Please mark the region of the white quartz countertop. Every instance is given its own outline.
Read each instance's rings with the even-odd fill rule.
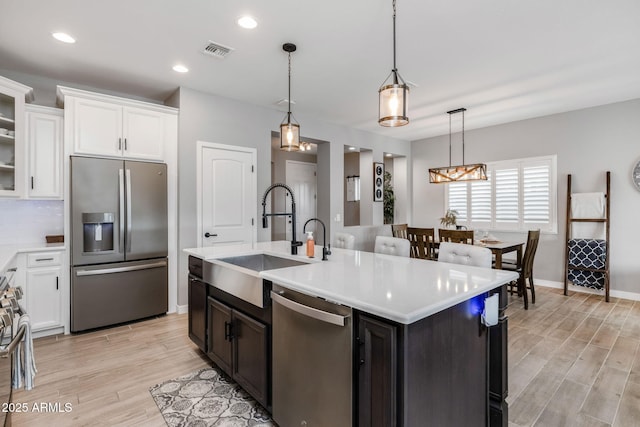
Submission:
[[[311,262],[307,265],[264,271],[259,276],[288,288],[335,302],[400,323],[409,324],[451,307],[517,278],[517,273],[508,271],[483,268],[342,249],[333,249],[328,261],[320,261],[322,250],[321,246],[316,246],[316,256],[312,261],[304,255],[304,247],[299,248],[300,255],[290,256],[290,243],[283,241],[252,244],[186,249],[186,253],[207,260],[236,255],[264,253]]]
[[[30,252],[53,251],[61,251],[65,250],[65,243],[50,243],[52,244],[37,242],[31,242],[33,243],[28,243],[5,245],[0,245],[0,272],[4,271],[18,253]]]

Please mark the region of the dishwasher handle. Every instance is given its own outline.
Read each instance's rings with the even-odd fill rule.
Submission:
[[[271,293],[271,297],[273,301],[287,308],[305,316],[327,323],[333,324],[339,326],[345,326],[346,320],[350,315],[341,315],[328,312],[305,305],[292,300],[272,291]]]

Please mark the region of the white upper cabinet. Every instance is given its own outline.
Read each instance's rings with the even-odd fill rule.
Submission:
[[[126,107],[123,111],[124,138],[123,145],[124,152],[126,157],[145,159],[153,159],[162,160],[164,151],[162,141],[164,140],[166,115],[164,114],[139,108]]]
[[[21,197],[24,193],[25,172],[24,168],[25,142],[25,101],[33,98],[32,89],[28,87],[0,76],[0,197]]]
[[[164,149],[177,141],[177,110],[170,107],[58,86],[59,104],[63,103],[65,110],[65,135],[72,140],[67,142],[72,148],[72,154],[81,154],[161,161],[165,160]]]
[[[26,109],[27,137],[27,169],[26,198],[33,199],[62,199],[63,195],[62,185],[63,151],[63,111],[55,108],[27,105]]]
[[[74,113],[71,124],[73,131],[72,136],[74,144],[73,149],[74,153],[110,156],[121,156],[123,152],[122,115],[122,107],[116,104],[88,99],[77,98],[65,102],[65,109],[73,109]]]

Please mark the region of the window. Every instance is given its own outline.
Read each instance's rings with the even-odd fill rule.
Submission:
[[[487,163],[487,181],[458,182],[447,184],[448,188],[445,192],[445,204],[447,208],[458,211],[458,223],[470,228],[506,231],[523,231],[534,228],[539,228],[543,231],[557,233],[556,190],[556,156],[549,156]]]

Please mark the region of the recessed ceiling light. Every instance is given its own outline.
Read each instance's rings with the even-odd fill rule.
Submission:
[[[351,151],[355,151],[356,149],[356,147],[350,146],[349,149]]]
[[[386,153],[385,156],[387,157],[391,157],[394,155],[391,153]]]
[[[59,41],[66,43],[72,44],[76,42],[75,38],[74,38],[68,34],[61,32],[55,32],[51,34],[53,35],[52,36]]]
[[[257,22],[253,17],[249,16],[243,16],[237,20],[237,24],[241,27],[247,29],[253,29],[257,27]]]
[[[173,66],[173,70],[180,73],[187,73],[189,70],[186,66],[179,64]]]

